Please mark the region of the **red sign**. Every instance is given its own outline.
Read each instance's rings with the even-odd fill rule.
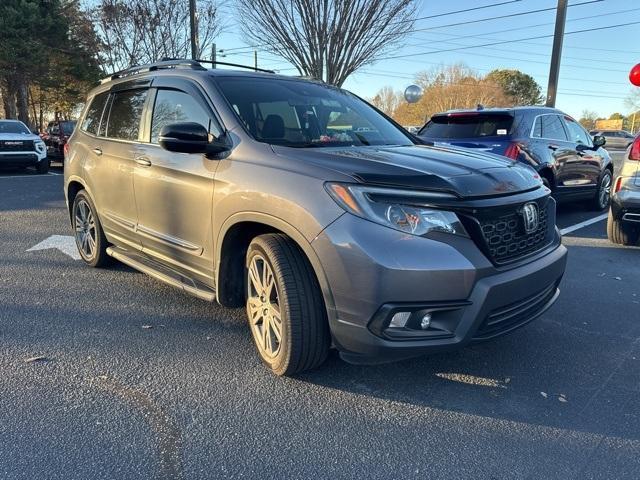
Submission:
[[[639,63],[632,68],[629,75],[630,82],[634,85],[640,87],[640,63]]]

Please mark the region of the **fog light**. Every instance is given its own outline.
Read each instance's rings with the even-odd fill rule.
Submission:
[[[390,328],[404,328],[411,315],[411,312],[400,312],[395,314],[394,314],[389,325]]]
[[[428,329],[431,323],[431,313],[427,313],[422,317],[420,325],[421,329],[424,330]]]

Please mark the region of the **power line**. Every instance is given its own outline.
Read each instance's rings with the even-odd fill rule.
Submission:
[[[421,31],[426,31],[435,29],[479,23],[493,20],[509,18],[555,10],[557,7],[550,7],[548,8],[532,10],[510,14],[490,17],[468,21],[435,26],[431,27],[415,29],[416,28],[410,29],[406,33],[413,33]],[[245,47],[238,47],[234,49],[229,49],[228,51],[251,49],[260,48],[266,46],[274,46],[281,42],[266,43],[257,45],[252,45]],[[602,2],[605,0],[589,0],[571,5],[568,7],[580,6]],[[450,12],[437,15],[441,17],[444,16],[463,12],[465,10],[460,10],[458,11]],[[421,19],[429,19],[434,17],[432,16],[425,17],[421,17]],[[483,7],[486,8],[500,4],[493,4]],[[475,9],[479,9],[477,6]]]
[[[542,35],[516,39],[507,40],[483,44],[455,48],[434,50],[425,52],[383,57],[376,59],[379,60],[383,60],[403,58],[438,53],[444,53],[452,51],[464,50],[469,49],[500,45],[508,43],[514,43],[528,40],[532,40],[544,38],[549,38],[553,37],[553,34],[549,35]],[[633,25],[640,24],[640,20],[635,22],[631,22],[592,28],[572,31],[570,32],[565,32],[565,35],[575,34],[623,27]]]

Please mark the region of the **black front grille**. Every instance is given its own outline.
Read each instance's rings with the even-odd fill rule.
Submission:
[[[488,339],[507,332],[519,327],[527,323],[535,317],[553,298],[557,290],[557,284],[554,283],[543,290],[526,298],[503,307],[491,311],[474,336],[474,339],[479,340]]]
[[[498,208],[491,208],[476,210],[473,214],[466,217],[465,226],[478,246],[492,262],[499,265],[513,262],[541,250],[553,241],[555,224],[555,202],[551,199],[546,198],[533,202],[537,205],[538,213],[538,226],[532,231],[527,233],[524,225],[525,221],[523,210],[525,203],[510,205]]]
[[[30,152],[35,150],[34,146],[34,142],[31,140],[7,140],[3,141],[0,141],[0,152],[17,152],[28,151]]]

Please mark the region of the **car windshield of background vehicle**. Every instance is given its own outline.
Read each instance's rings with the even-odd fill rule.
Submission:
[[[215,79],[227,100],[241,121],[256,140],[265,143],[299,148],[320,147],[382,145],[414,145],[409,136],[360,99],[349,93],[334,87],[303,81],[280,79],[244,78],[223,78]]]
[[[60,129],[62,134],[66,135],[70,135],[72,134],[74,129],[75,129],[76,123],[75,121],[65,121],[60,123]]]
[[[513,117],[509,115],[483,115],[471,112],[451,115],[434,116],[423,128],[420,133],[421,136],[431,138],[442,138],[453,139],[487,137],[499,137],[509,135],[513,121]]]
[[[27,135],[32,133],[29,130],[24,124],[20,122],[8,121],[0,121],[0,134],[22,134]]]

